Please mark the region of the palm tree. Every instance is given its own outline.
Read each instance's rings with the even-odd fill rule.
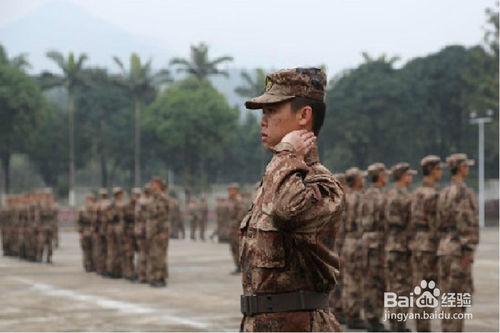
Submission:
[[[264,70],[259,68],[260,69],[255,69],[253,76],[246,71],[241,71],[241,76],[245,83],[245,86],[238,86],[235,90],[236,93],[242,97],[255,97],[263,93],[265,88],[265,81],[266,75]]]
[[[218,66],[223,63],[232,61],[234,57],[226,56],[218,57],[212,60],[209,58],[208,54],[209,46],[202,42],[197,45],[191,45],[190,59],[180,58],[174,58],[170,61],[170,65],[179,66],[177,70],[179,72],[184,72],[193,75],[199,79],[205,79],[212,75],[222,75],[226,77],[229,75],[227,71],[219,69]]]
[[[57,65],[62,72],[62,75],[55,74],[47,72],[42,73],[41,79],[43,88],[50,88],[58,86],[62,86],[67,90],[68,96],[68,118],[69,140],[69,204],[74,207],[75,201],[75,195],[74,191],[75,181],[75,137],[74,128],[75,102],[75,91],[78,86],[84,84],[83,73],[83,68],[84,62],[89,58],[84,53],[77,56],[70,51],[66,59],[63,54],[57,51],[50,51],[45,55]]]
[[[117,57],[113,57],[115,62],[121,70],[121,74],[117,83],[127,89],[133,101],[134,115],[134,186],[141,186],[141,162],[140,164],[141,149],[140,145],[141,139],[141,133],[140,129],[141,121],[141,112],[142,104],[147,97],[154,93],[156,85],[172,81],[169,70],[164,69],[152,74],[151,63],[150,59],[146,63],[142,63],[140,58],[136,53],[132,53],[130,57],[130,64],[127,71],[122,61]]]

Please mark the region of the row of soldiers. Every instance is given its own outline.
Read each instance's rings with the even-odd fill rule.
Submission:
[[[87,272],[95,272],[105,277],[114,278],[122,278],[143,283],[148,283],[154,287],[166,287],[168,276],[167,252],[172,225],[179,229],[182,218],[177,200],[168,194],[166,185],[161,178],[153,178],[143,189],[135,188],[131,191],[129,201],[125,197],[125,191],[117,186],[113,190],[113,197],[109,198],[106,189],[100,190],[98,199],[92,195],[87,196],[84,206],[79,209],[77,222],[80,236],[80,242],[83,253],[83,266]]]
[[[0,221],[3,256],[12,256],[34,262],[42,262],[45,257],[46,263],[52,263],[53,248],[58,246],[58,207],[51,192],[47,190],[39,193],[32,193],[8,196],[5,200],[5,204],[0,211]]]
[[[422,184],[411,194],[409,188],[417,171],[412,169],[408,163],[399,163],[388,170],[382,162],[369,165],[367,172],[354,167],[337,176],[344,182],[346,197],[346,207],[340,228],[336,233],[336,249],[340,255],[342,266],[341,281],[332,298],[332,306],[338,318],[343,320],[349,328],[366,329],[370,331],[384,331],[385,327],[380,321],[384,307],[384,291],[394,292],[400,296],[409,296],[413,286],[420,286],[422,280],[436,284],[442,293],[473,293],[471,266],[476,246],[479,242],[477,205],[474,192],[466,186],[465,180],[474,161],[468,159],[465,154],[452,154],[445,160],[451,174],[450,185],[438,190],[444,164],[438,156],[430,155],[423,158],[420,165],[423,176]],[[441,323],[442,331],[463,331],[463,319],[445,319]],[[415,306],[412,310],[422,316],[416,322],[417,331],[431,331],[430,321],[422,319],[423,309]],[[392,331],[408,331],[405,321],[389,320]],[[443,311],[449,315],[466,312],[464,307],[445,307]],[[391,175],[395,185],[389,191],[384,190]],[[391,313],[407,313],[408,308],[391,308]],[[370,183],[368,188],[364,188],[364,179],[367,175]]]

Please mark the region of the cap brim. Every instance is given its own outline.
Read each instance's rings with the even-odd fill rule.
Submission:
[[[467,161],[467,165],[470,166],[474,166],[475,164],[475,160],[469,159]]]
[[[418,171],[417,173],[417,170],[411,169],[407,171],[412,175],[417,175]]]
[[[251,99],[245,102],[245,107],[248,109],[262,109],[264,105],[266,105],[278,103],[290,100],[294,98],[296,96],[279,95],[275,95],[267,93],[265,93],[261,95]]]

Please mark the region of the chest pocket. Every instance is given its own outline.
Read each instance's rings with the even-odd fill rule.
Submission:
[[[248,263],[253,267],[262,268],[285,268],[286,260],[285,242],[284,240],[285,234],[274,226],[272,217],[261,210],[255,214],[255,219],[249,218],[246,222],[247,226],[245,241],[247,247],[244,254],[247,256]]]

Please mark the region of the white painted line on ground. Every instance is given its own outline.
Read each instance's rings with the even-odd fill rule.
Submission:
[[[183,318],[172,314],[164,314],[163,311],[158,309],[128,302],[115,300],[98,296],[80,293],[76,291],[60,288],[50,284],[40,283],[28,279],[17,277],[13,277],[12,279],[19,282],[31,285],[33,290],[35,290],[45,295],[55,297],[61,297],[77,301],[85,302],[94,304],[102,308],[114,310],[127,314],[149,314],[160,315],[161,319],[171,323],[175,323],[192,327],[199,329],[207,329],[210,325],[205,322]]]

